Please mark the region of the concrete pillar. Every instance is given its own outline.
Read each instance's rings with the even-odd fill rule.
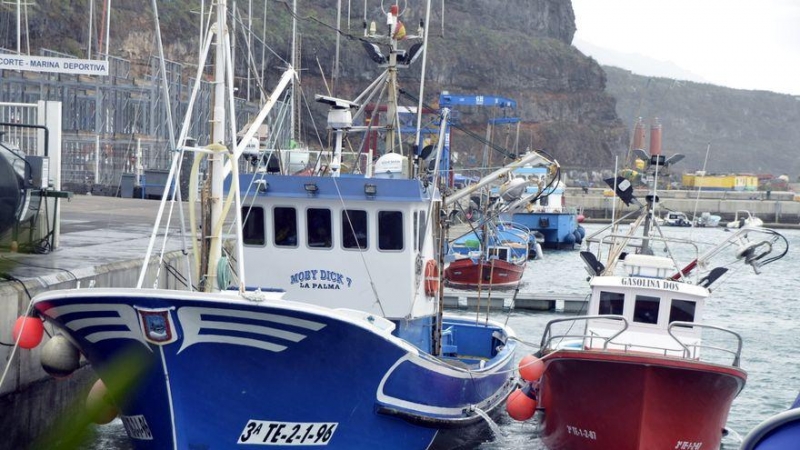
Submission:
[[[38,111],[37,118],[38,124],[47,127],[48,131],[48,140],[47,145],[49,161],[49,168],[52,190],[61,191],[61,178],[62,128],[62,103],[59,101],[37,101]],[[48,217],[44,218],[49,223],[54,224],[53,249],[59,248],[60,232],[60,211],[56,206],[61,199],[53,198],[44,200],[52,203],[47,207]],[[44,155],[44,139],[37,139],[38,145],[37,154]]]

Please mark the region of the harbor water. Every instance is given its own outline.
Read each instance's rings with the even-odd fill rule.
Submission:
[[[762,275],[755,275],[750,267],[739,262],[718,282],[705,308],[705,322],[731,329],[742,336],[744,343],[741,366],[748,372],[747,385],[733,403],[727,426],[731,432],[723,441],[723,449],[738,449],[737,434],[743,436],[764,419],[789,407],[800,389],[800,364],[796,357],[800,344],[800,300],[796,297],[800,286],[800,274],[794,270],[800,265],[800,230],[779,230],[789,240],[789,253],[782,259],[764,268]],[[587,274],[577,251],[549,251],[543,259],[529,262],[520,290],[541,293],[568,294],[588,294]],[[491,320],[509,323],[520,340],[531,345],[521,347],[518,358],[535,351],[545,325],[550,320],[571,315],[563,312],[490,311]],[[500,435],[475,447],[481,450],[545,449],[538,436],[536,420],[520,423],[505,417],[498,423]],[[110,424],[97,427],[94,439],[85,448],[95,450],[108,449],[125,450],[133,448],[128,442],[121,422],[117,419]],[[696,239],[713,244],[725,239],[729,233],[722,228],[711,229],[663,228],[664,233],[672,236]],[[476,311],[459,310],[449,312],[466,317],[477,317]],[[588,225],[586,233],[591,234],[600,225]],[[736,256],[730,255],[726,262],[733,262]],[[655,244],[655,252],[662,250]]]

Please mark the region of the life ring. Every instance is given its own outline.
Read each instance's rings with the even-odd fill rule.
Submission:
[[[427,296],[434,296],[438,293],[440,284],[439,272],[439,268],[437,262],[431,259],[427,261],[425,268],[424,274],[425,286],[425,292]]]

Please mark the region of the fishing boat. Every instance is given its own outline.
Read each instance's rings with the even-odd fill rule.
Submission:
[[[454,288],[473,289],[481,287],[492,288],[509,288],[519,285],[529,257],[530,230],[516,224],[483,220],[480,226],[460,236],[452,241],[449,248],[453,259],[446,267],[444,273],[445,284]]]
[[[216,42],[216,101],[212,145],[199,151],[208,157],[211,196],[202,202],[210,208],[211,218],[191,230],[206,230],[195,263],[204,268],[204,291],[144,288],[148,272],[144,267],[136,287],[62,290],[41,294],[32,301],[33,313],[54,325],[86,357],[100,378],[95,387],[115,406],[135,449],[229,448],[244,445],[295,445],[342,449],[364,448],[403,449],[454,448],[486,437],[490,418],[502,412],[502,404],[516,384],[513,368],[516,343],[512,329],[488,320],[469,320],[442,315],[438,220],[442,203],[438,179],[408,175],[421,169],[398,151],[400,138],[387,120],[385,151],[366,175],[342,174],[340,157],[344,135],[372,128],[352,124],[364,104],[330,97],[318,97],[331,107],[328,122],[336,138],[326,176],[277,175],[260,170],[240,175],[236,160],[294,74],[289,68],[257,118],[236,143],[226,137],[227,121],[225,96],[232,93],[225,21],[227,5],[224,0],[215,3],[217,20],[202,55]],[[372,36],[388,53],[383,74],[369,89],[389,87],[388,115],[396,114],[397,68],[411,57],[399,48],[397,32]],[[384,17],[394,31],[400,26],[396,5]],[[533,154],[507,170],[535,158]],[[433,158],[442,158],[440,144]],[[185,127],[177,142],[185,142]],[[226,222],[224,212],[235,212]]]
[[[579,224],[577,208],[566,206],[565,185],[558,177],[548,178],[550,171],[550,167],[528,165],[514,171],[513,176],[528,181],[526,189],[527,200],[516,203],[500,216],[505,220],[518,223],[543,236],[543,247],[549,249],[572,249],[580,245],[585,235],[585,229]]]
[[[773,416],[762,422],[747,434],[742,443],[739,450],[787,450],[797,448],[800,438],[800,396],[799,394],[789,409]]]
[[[734,219],[726,224],[725,227],[729,229],[734,229],[748,227],[759,227],[763,226],[763,221],[759,218],[753,215],[750,211],[746,210],[737,210]]]
[[[741,364],[742,338],[737,332],[705,322],[711,288],[729,269],[724,265],[716,266],[715,256],[726,256],[725,264],[744,263],[756,272],[785,255],[789,245],[780,233],[764,228],[743,228],[707,250],[697,241],[666,236],[655,222],[658,197],[654,186],[643,203],[633,195],[633,185],[623,177],[606,180],[623,202],[641,207],[586,238],[587,250],[580,253],[590,277],[590,300],[584,315],[549,321],[545,328],[538,353],[524,357],[518,367],[526,383],[508,399],[508,412],[518,420],[528,420],[538,412],[542,440],[548,449],[702,449],[719,447],[732,401],[745,386],[747,375]],[[664,158],[659,154],[652,154],[653,187]],[[655,255],[654,249],[667,249],[666,256]]]
[[[444,271],[445,283],[450,287],[462,289],[506,289],[519,287],[529,259],[540,259],[542,255],[542,235],[520,224],[501,220],[505,212],[529,198],[526,190],[531,181],[512,175],[519,169],[514,169],[499,186],[491,186],[487,189],[488,195],[481,194],[483,206],[479,221],[474,227],[470,224],[470,230],[449,242],[446,258],[449,262]],[[460,191],[448,200],[452,202],[471,194],[481,186],[488,186],[486,179],[493,181],[495,174],[491,174],[483,181]],[[551,164],[557,167],[556,163],[543,154],[535,154],[537,164]],[[527,163],[522,168],[531,165]]]

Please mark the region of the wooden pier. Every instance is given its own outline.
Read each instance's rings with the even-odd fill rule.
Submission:
[[[519,310],[538,311],[579,312],[585,310],[588,300],[588,295],[567,294],[529,293],[520,292],[514,295],[514,291],[493,291],[490,296],[485,292],[479,297],[477,292],[472,292],[445,290],[443,298],[445,308],[458,309],[475,309],[480,305],[481,310],[485,310],[488,301],[490,310],[510,310],[515,309]]]

